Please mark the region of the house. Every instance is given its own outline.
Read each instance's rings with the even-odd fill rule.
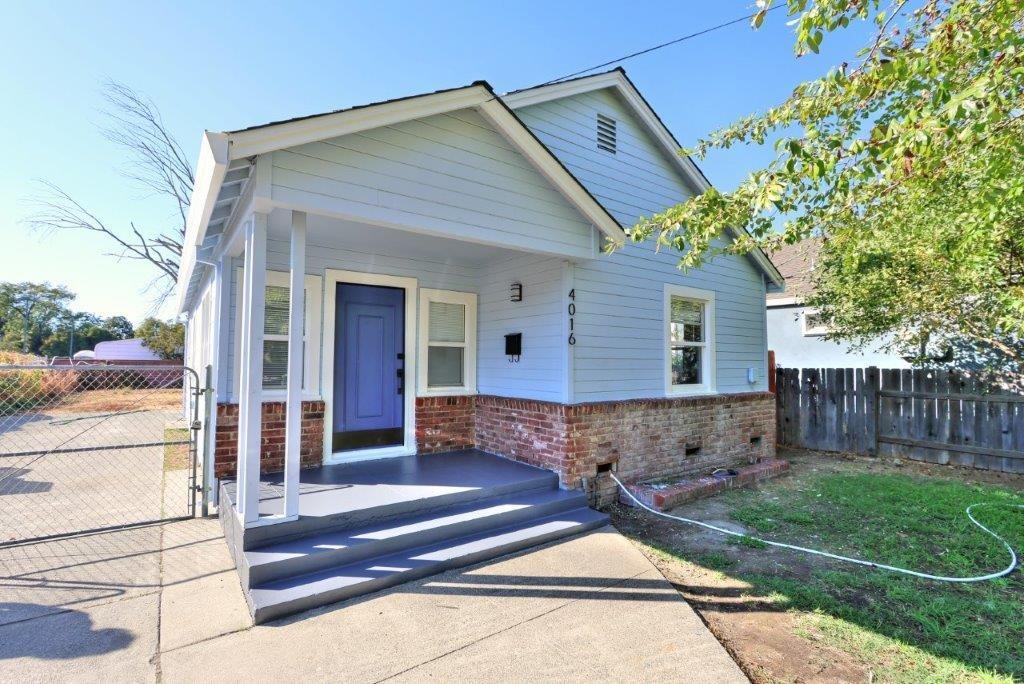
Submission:
[[[636,480],[767,458],[774,454],[774,401],[768,392],[764,297],[784,280],[765,255],[723,256],[688,274],[677,269],[677,256],[627,242],[623,228],[710,186],[622,69],[500,95],[485,82],[203,137],[178,284],[178,308],[187,315],[186,364],[211,369],[216,409],[206,428],[206,476],[220,482],[220,514],[257,622],[594,527],[607,521],[586,504],[617,493],[606,472]]]
[[[816,309],[804,305],[804,301],[813,291],[812,273],[821,245],[820,238],[812,237],[791,245],[787,245],[772,254],[771,259],[785,279],[785,291],[767,292],[766,298],[768,335],[768,347],[775,353],[775,362],[779,367],[800,368],[910,368],[911,364],[898,354],[884,349],[888,339],[881,338],[859,350],[853,349],[850,344],[825,338],[828,330],[816,317]]]

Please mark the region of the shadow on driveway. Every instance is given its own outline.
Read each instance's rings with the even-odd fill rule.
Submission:
[[[57,659],[70,659],[94,656],[125,649],[135,641],[135,635],[127,629],[118,628],[94,629],[92,619],[88,614],[75,610],[69,610],[46,619],[26,621],[21,629],[10,630],[5,639],[0,639],[0,661],[24,657],[52,660]],[[21,614],[35,612],[40,608],[32,604],[14,603],[0,603],[0,618],[9,613]]]

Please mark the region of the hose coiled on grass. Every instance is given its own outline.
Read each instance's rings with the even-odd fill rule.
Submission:
[[[1001,506],[1024,510],[1024,505],[1016,504],[986,503],[973,503],[965,509],[966,515],[973,524],[1003,544],[1010,556],[1010,563],[1003,570],[985,575],[966,577],[953,577],[929,574],[912,570],[795,545],[763,539],[717,526],[704,522],[658,511],[641,502],[613,473],[609,473],[612,478],[629,498],[640,507],[657,516],[702,527],[714,531],[731,536],[750,539],[763,544],[828,558],[872,568],[885,570],[920,578],[953,583],[970,583],[988,581],[1009,575],[1018,567],[1019,561],[1015,550],[1005,539],[982,524],[972,514],[973,509],[985,506]]]

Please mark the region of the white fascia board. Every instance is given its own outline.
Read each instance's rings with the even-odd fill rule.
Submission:
[[[178,312],[183,314],[188,285],[195,267],[195,250],[203,241],[207,225],[229,165],[228,150],[228,136],[222,133],[205,132],[202,137],[189,209],[186,219],[186,227],[176,289],[177,289],[176,303]]]
[[[506,95],[501,98],[513,109],[563,98],[582,93],[609,88],[615,89],[695,191],[699,194],[709,189],[711,185],[689,156],[679,154],[680,145],[632,83],[621,71],[616,70],[587,77],[553,84]],[[784,286],[784,280],[763,250],[758,249],[749,254],[773,284],[780,288]],[[737,237],[743,234],[742,230],[730,227],[730,232]]]
[[[766,307],[771,308],[793,306],[798,306],[803,304],[803,299],[800,297],[793,296],[789,297],[773,298],[766,299]]]
[[[465,108],[477,106],[491,95],[483,86],[473,85],[460,89],[367,106],[350,110],[228,134],[230,139],[230,156],[231,160],[249,157],[277,150],[341,136],[383,126]]]
[[[478,110],[506,139],[522,152],[537,170],[580,210],[583,215],[608,238],[620,246],[625,243],[626,235],[615,219],[605,209],[560,162],[505,105],[492,97],[480,104]]]

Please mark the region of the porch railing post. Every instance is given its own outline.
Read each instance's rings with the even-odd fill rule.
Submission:
[[[303,354],[304,300],[306,237],[306,213],[293,211],[290,250],[289,312],[287,376],[286,426],[284,477],[285,493],[283,514],[287,518],[297,517],[299,501],[299,482],[302,418]]]
[[[247,227],[245,245],[245,260],[242,307],[243,317],[239,418],[238,488],[237,499],[239,513],[245,525],[259,520],[259,486],[262,437],[261,432],[263,352],[267,232],[267,215],[256,213]]]

